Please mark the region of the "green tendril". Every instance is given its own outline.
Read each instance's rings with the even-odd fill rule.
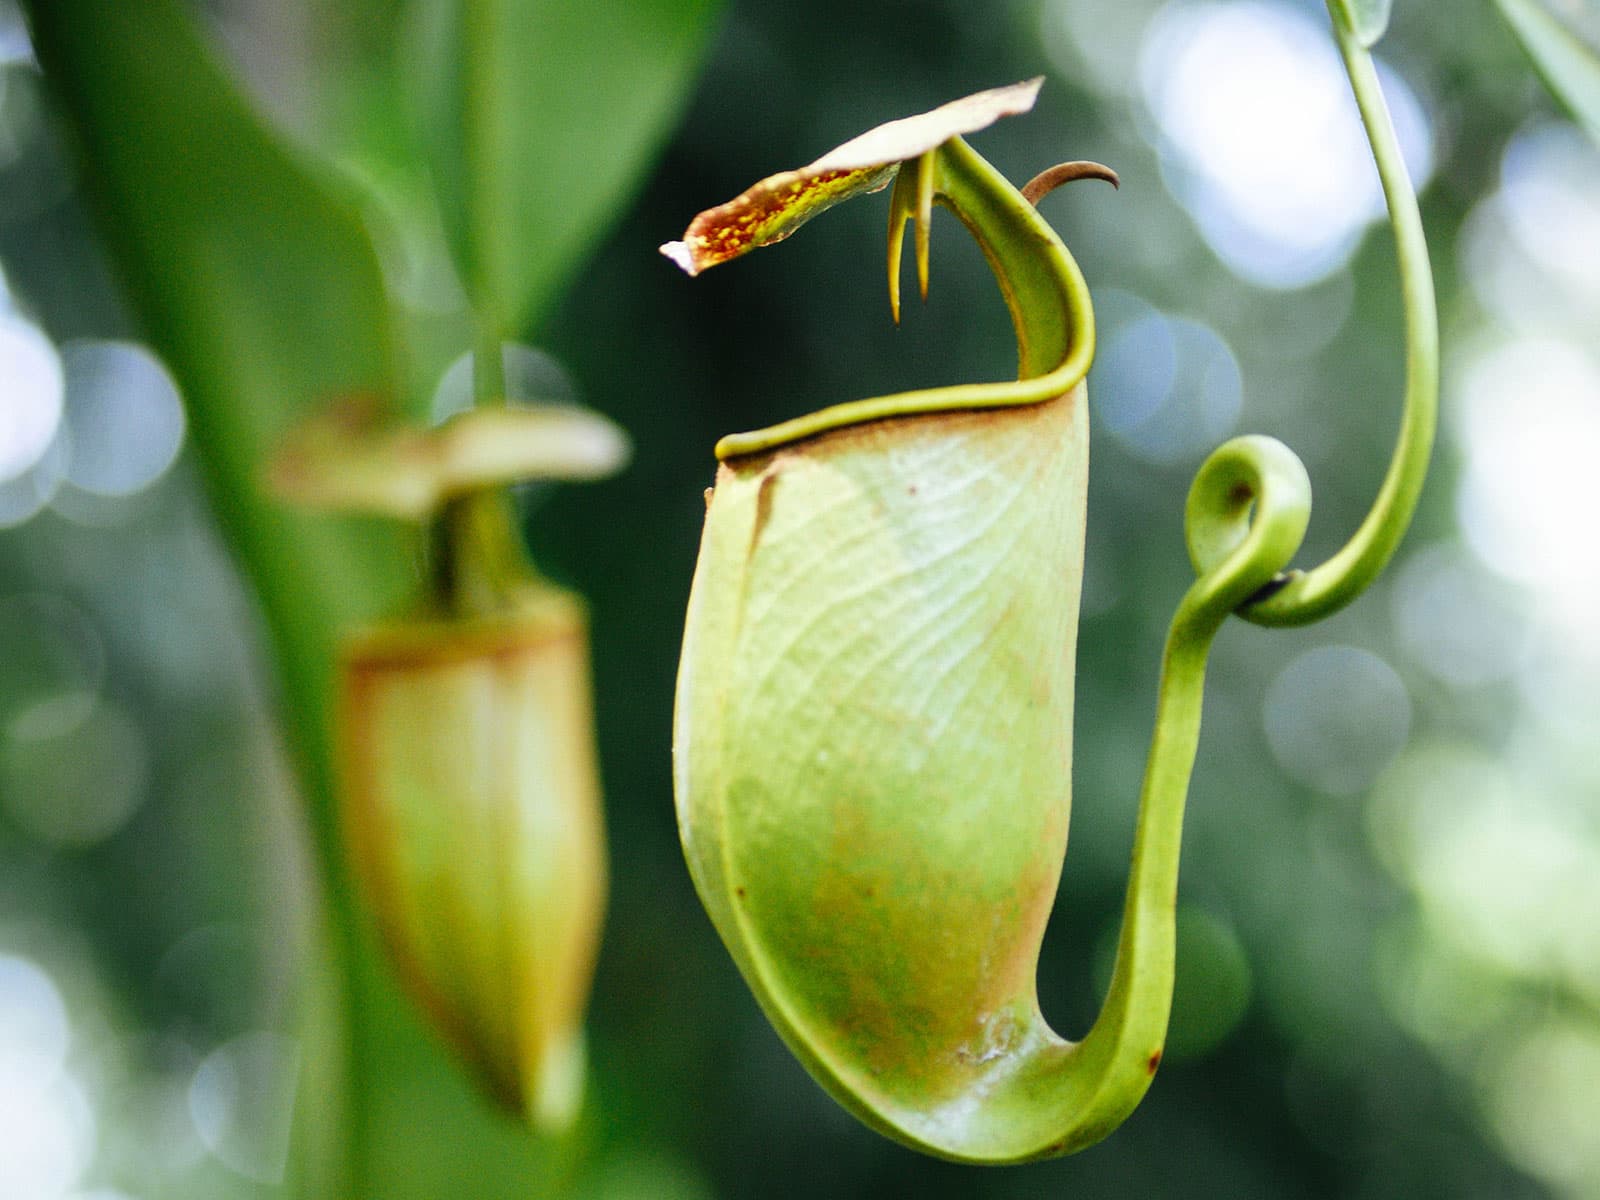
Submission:
[[[1156,1012],[1143,1011],[1170,970],[1170,922],[1158,922],[1154,932],[1136,914],[1159,912],[1175,898],[1183,811],[1198,739],[1205,669],[1211,641],[1230,611],[1254,623],[1275,626],[1307,624],[1337,611],[1361,593],[1388,563],[1409,525],[1423,484],[1436,426],[1438,371],[1437,319],[1429,263],[1418,207],[1370,55],[1337,18],[1333,25],[1378,166],[1396,238],[1406,321],[1407,381],[1399,441],[1374,506],[1349,542],[1326,562],[1310,571],[1283,573],[1299,546],[1310,514],[1311,492],[1304,466],[1281,442],[1257,437],[1232,440],[1211,455],[1197,474],[1186,505],[1185,538],[1198,578],[1179,606],[1168,635],[1159,689],[1157,718],[1146,770],[1118,959],[1107,1001],[1090,1037],[1125,1045],[1145,1044],[1164,1027],[1170,999],[1155,996]],[[1129,1038],[1129,1029],[1143,1023],[1145,1039]]]
[[[1407,386],[1398,444],[1375,504],[1347,545],[1323,564],[1309,571],[1284,573],[1301,543],[1309,518],[1312,492],[1304,465],[1284,444],[1266,437],[1242,437],[1226,443],[1205,460],[1190,489],[1185,512],[1185,539],[1197,576],[1173,617],[1163,655],[1155,725],[1145,773],[1117,960],[1106,1002],[1082,1049],[1090,1060],[1104,1062],[1106,1119],[1121,1119],[1142,1094],[1140,1073],[1150,1046],[1162,1043],[1170,1008],[1174,947],[1173,921],[1186,793],[1198,742],[1206,664],[1213,638],[1231,612],[1260,625],[1308,624],[1337,610],[1358,596],[1387,564],[1407,529],[1422,487],[1436,425],[1438,360],[1435,302],[1420,215],[1370,56],[1336,13],[1333,24],[1380,173],[1397,242],[1406,320]]]
[[[1408,527],[1422,490],[1436,430],[1439,365],[1436,301],[1419,207],[1370,53],[1335,12],[1333,25],[1382,183],[1396,244],[1404,312],[1407,366],[1403,414],[1394,454],[1371,510],[1345,546],[1318,567],[1286,574],[1277,588],[1236,610],[1243,619],[1264,626],[1291,626],[1311,623],[1342,609],[1369,586],[1392,557]],[[1197,558],[1196,567],[1204,571],[1208,562]]]

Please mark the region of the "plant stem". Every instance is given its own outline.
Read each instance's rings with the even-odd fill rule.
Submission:
[[[449,614],[464,617],[504,610],[533,572],[522,543],[509,494],[503,488],[486,488],[448,499],[433,522],[431,541],[435,595]],[[475,405],[482,407],[504,406],[507,402],[502,339],[489,321],[482,322],[472,356],[472,387]]]
[[[472,379],[474,403],[480,407],[505,406],[508,402],[504,364],[504,344],[498,330],[488,321],[480,324],[472,356]]]

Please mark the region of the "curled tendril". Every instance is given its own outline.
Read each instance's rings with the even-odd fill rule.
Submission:
[[[1185,539],[1197,579],[1174,621],[1209,636],[1227,616],[1284,581],[1283,572],[1301,545],[1310,516],[1311,484],[1301,460],[1282,442],[1263,436],[1245,436],[1227,442],[1206,459],[1191,485],[1185,512]]]
[[[1344,22],[1334,19],[1335,32],[1376,160],[1395,232],[1406,320],[1407,378],[1403,416],[1396,449],[1374,505],[1349,542],[1326,562],[1308,571],[1286,571],[1306,530],[1311,504],[1310,482],[1301,460],[1275,439],[1248,436],[1227,442],[1202,463],[1186,502],[1185,535],[1197,578],[1177,607],[1163,652],[1155,725],[1146,764],[1117,958],[1107,999],[1083,1047],[1100,1047],[1110,1063],[1103,1087],[1110,1112],[1125,1115],[1143,1092],[1128,1083],[1139,1071],[1137,1048],[1161,1044],[1169,1011],[1174,941],[1172,922],[1188,781],[1198,743],[1206,663],[1214,636],[1231,612],[1262,626],[1312,623],[1344,606],[1364,590],[1392,557],[1416,507],[1431,450],[1436,420],[1438,375],[1437,319],[1429,264],[1418,208],[1369,54]],[[1028,186],[1030,191],[1055,185],[1048,171]]]
[[[1245,598],[1235,610],[1242,619],[1264,626],[1291,626],[1311,623],[1338,611],[1364,591],[1390,560],[1407,530],[1421,493],[1437,424],[1438,362],[1437,314],[1428,255],[1417,201],[1369,53],[1342,21],[1334,20],[1334,28],[1378,168],[1395,236],[1405,317],[1406,385],[1402,419],[1392,459],[1371,509],[1347,544],[1318,567],[1284,573],[1271,587]],[[1205,556],[1196,554],[1193,533],[1189,542],[1199,570]],[[1192,528],[1197,519],[1191,494],[1189,520]]]

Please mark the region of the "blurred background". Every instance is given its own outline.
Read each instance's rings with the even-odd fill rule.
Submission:
[[[1144,1106],[1103,1145],[1054,1164],[984,1171],[924,1159],[860,1128],[813,1084],[763,1020],[696,901],[676,843],[669,773],[670,713],[678,641],[716,437],[842,400],[921,385],[1007,376],[1015,343],[981,256],[948,213],[935,218],[932,295],[892,326],[881,272],[885,196],[845,204],[784,245],[690,282],[654,251],[697,212],[885,120],[1036,73],[1048,76],[1037,110],[972,139],[1016,182],[1063,158],[1098,158],[1122,173],[1121,192],[1082,183],[1043,202],[1095,289],[1102,344],[1090,381],[1094,437],[1071,847],[1040,970],[1043,1009],[1064,1033],[1086,1030],[1108,976],[1164,627],[1189,578],[1180,518],[1192,470],[1234,433],[1272,433],[1304,456],[1317,492],[1306,562],[1341,545],[1376,491],[1395,431],[1403,370],[1394,259],[1373,171],[1320,4],[1297,0],[732,1],[722,13],[677,128],[572,284],[527,331],[513,376],[603,410],[633,435],[635,463],[614,481],[527,497],[526,529],[541,568],[588,596],[614,879],[590,1023],[592,1090],[577,1175],[584,1195],[645,1198],[1174,1196],[1419,1198],[1600,1197],[1600,502],[1600,150],[1556,111],[1488,2],[1441,7],[1401,0],[1378,57],[1427,218],[1445,352],[1442,435],[1418,522],[1386,577],[1351,610],[1307,630],[1226,627],[1217,647],[1186,833],[1177,990],[1169,1052]],[[0,0],[0,1198],[15,1200],[157,1200],[282,1194],[292,1105],[315,1074],[294,1016],[313,917],[308,850],[254,604],[209,516],[176,387],[121,300],[17,9]],[[362,193],[392,287],[423,316],[456,287],[400,159],[409,117],[373,65],[401,6],[392,0],[221,0],[192,6],[218,52],[277,124]],[[419,358],[425,390],[459,349],[442,339]],[[1600,39],[1600,9],[1575,2],[1567,14]]]

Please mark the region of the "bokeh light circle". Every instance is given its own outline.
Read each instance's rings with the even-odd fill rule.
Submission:
[[[281,1182],[287,1165],[291,1120],[300,1067],[300,1047],[295,1040],[270,1031],[253,1031],[229,1040],[204,1058],[195,1070],[188,1092],[190,1114],[201,1140],[213,1156],[236,1173],[266,1185]]]
[[[163,366],[150,352],[137,344],[115,341],[82,340],[65,343],[62,350],[66,387],[65,426],[70,445],[66,473],[67,481],[80,490],[99,496],[118,497],[131,495],[150,485],[170,467],[181,448],[186,424],[177,387]]]
[[[1264,726],[1271,751],[1285,773],[1302,785],[1330,795],[1345,796],[1364,792],[1407,742],[1411,721],[1411,704],[1404,685],[1389,663],[1368,651],[1350,646],[1325,646],[1306,651],[1290,662],[1269,687],[1264,702]]]
[[[507,400],[514,404],[576,404],[579,400],[577,387],[563,365],[550,354],[525,344],[508,342],[503,344],[502,351]],[[437,423],[473,406],[473,353],[468,352],[455,359],[442,375],[434,393],[431,408],[432,417]]]
[[[1324,277],[1345,263],[1367,225],[1384,212],[1377,175],[1346,76],[1326,26],[1298,8],[1265,0],[1231,0],[1219,3],[1169,3],[1149,25],[1140,57],[1141,91],[1157,128],[1168,182],[1187,205],[1213,251],[1242,278],[1267,287],[1300,287]],[[1379,71],[1406,162],[1420,190],[1433,169],[1428,124],[1416,94],[1391,72]]]
[[[64,1002],[54,982],[44,970],[28,959],[0,952],[0,1072],[22,1074],[45,1080],[54,1078],[64,1066],[70,1039],[70,1027]]]
[[[1161,465],[1187,462],[1210,451],[1233,432],[1242,406],[1242,382],[1239,364],[1228,345],[1212,328],[1198,321],[1169,316],[1142,304],[1145,311],[1126,320],[1109,323],[1097,359],[1094,386],[1095,409],[1107,431],[1138,459]]]
[[[79,722],[63,728],[19,729],[14,725],[0,740],[0,792],[7,816],[43,843],[81,848],[105,840],[124,826],[145,798],[150,774],[149,752],[144,734],[127,710],[103,699]]]
[[[0,1196],[20,1200],[63,1200],[92,1162],[96,1139],[96,1122],[83,1089],[65,1067],[72,1034],[65,1005],[57,985],[43,969],[28,959],[0,952]]]
[[[16,480],[40,461],[56,436],[63,413],[64,380],[61,359],[49,339],[35,325],[18,317],[0,315],[0,484]]]

